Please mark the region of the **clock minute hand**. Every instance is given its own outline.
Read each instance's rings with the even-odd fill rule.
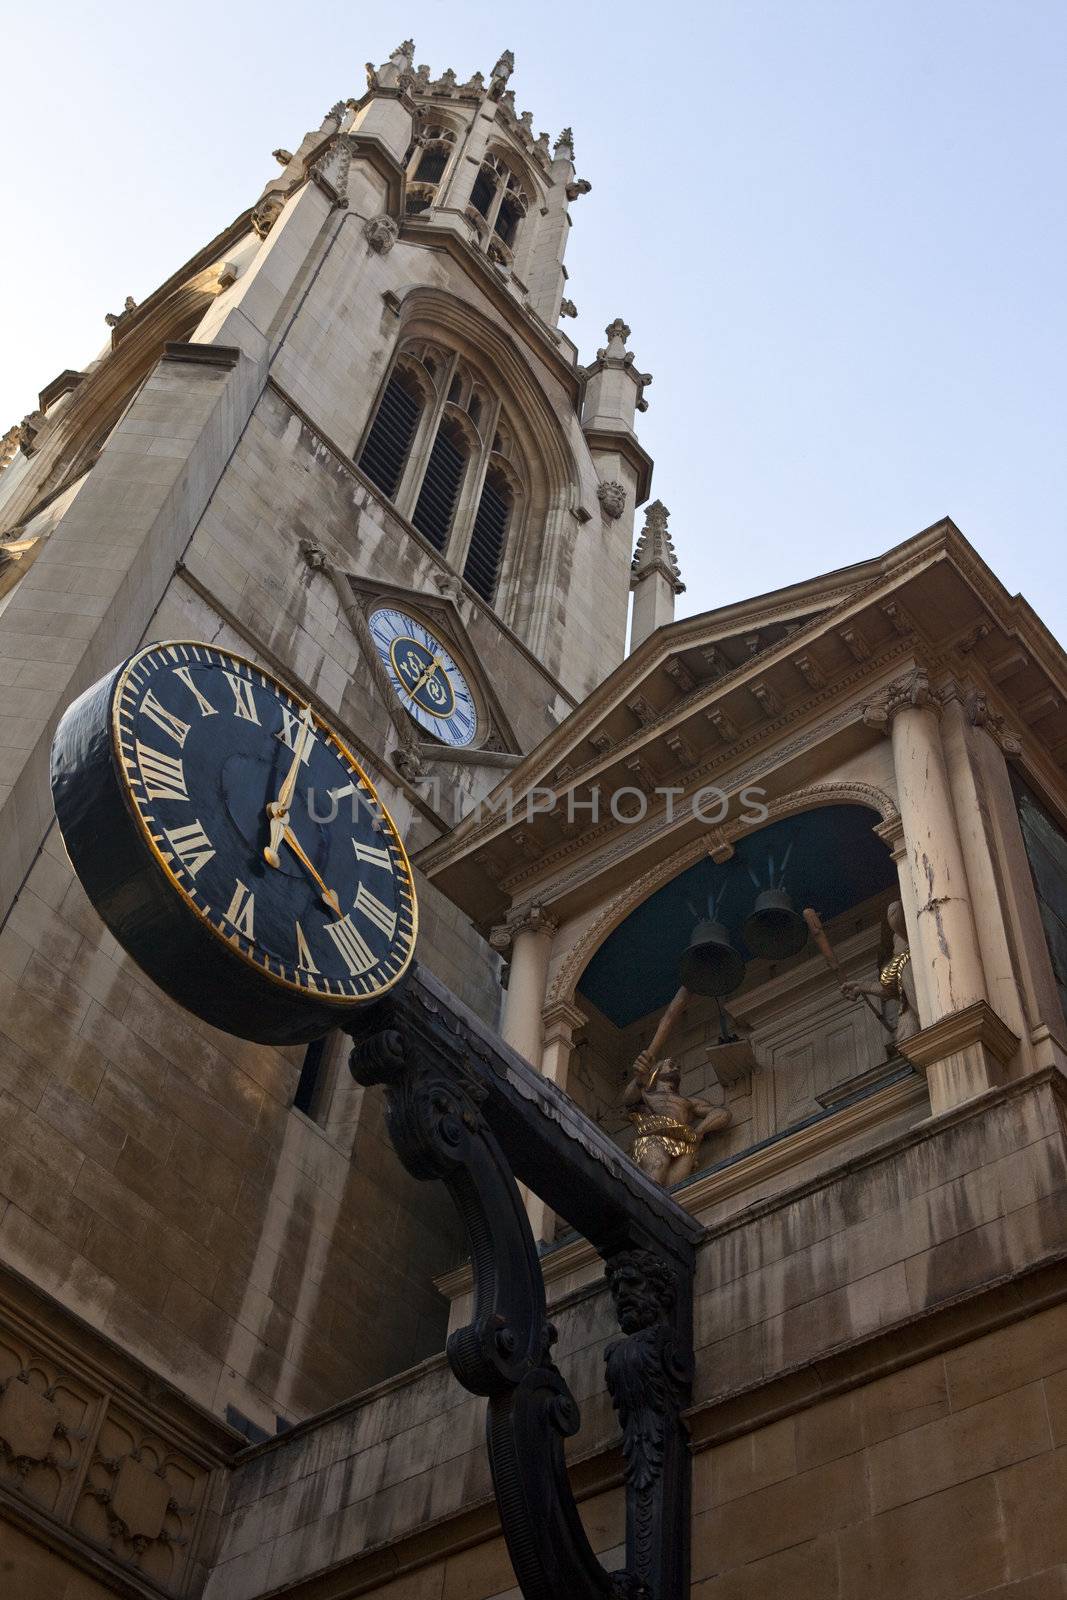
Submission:
[[[282,826],[282,837],[319,887],[323,901],[339,918],[343,915],[339,899],[335,891],[329,888],[300,844],[287,821]]]
[[[276,799],[267,805],[266,814],[270,824],[270,837],[263,856],[269,865],[276,868],[280,866],[278,848],[288,821],[288,812],[307,738],[311,730],[311,710],[306,705],[294,747],[293,760],[280,788]]]

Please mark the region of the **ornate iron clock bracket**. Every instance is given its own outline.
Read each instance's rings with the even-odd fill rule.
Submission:
[[[466,1227],[475,1277],[472,1322],[450,1335],[446,1352],[456,1378],[467,1390],[487,1397],[487,1445],[500,1519],[516,1576],[526,1600],[682,1600],[689,1592],[690,1453],[681,1413],[689,1398],[692,1362],[692,1284],[695,1245],[703,1230],[632,1164],[564,1094],[509,1049],[430,975],[418,970],[400,992],[386,999],[354,1034],[351,1068],[358,1082],[386,1086],[390,1135],[403,1165],[417,1178],[444,1181]],[[627,1503],[627,1552],[625,1570],[608,1574],[589,1546],[567,1476],[563,1441],[579,1429],[579,1410],[549,1352],[557,1334],[547,1316],[543,1275],[516,1180],[533,1188],[602,1254],[622,1334],[606,1350],[607,1383],[623,1429]]]

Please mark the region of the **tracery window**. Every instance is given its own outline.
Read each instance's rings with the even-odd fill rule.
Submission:
[[[507,264],[511,261],[519,226],[527,211],[530,201],[521,179],[500,155],[490,151],[483,160],[473,185],[467,215],[474,222],[491,257]]]
[[[439,123],[428,126],[421,132],[413,145],[408,163],[408,181],[405,209],[407,215],[416,215],[426,210],[435,203],[442,180],[450,164],[456,145],[456,134],[451,128]]]
[[[434,549],[440,552],[484,601],[494,604],[508,539],[514,534],[527,500],[527,472],[498,393],[480,372],[457,353],[428,340],[414,340],[401,347],[358,456],[358,465]]]

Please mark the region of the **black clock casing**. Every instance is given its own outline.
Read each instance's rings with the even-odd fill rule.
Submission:
[[[404,977],[413,956],[418,913],[411,870],[396,828],[367,777],[333,730],[281,681],[253,663],[213,646],[183,641],[149,646],[116,668],[68,707],[53,740],[51,778],[56,814],[71,862],[91,901],[118,942],[166,993],[212,1025],[251,1040],[279,1044],[305,1042],[359,1015]],[[264,857],[272,833],[268,806],[294,771],[288,837],[276,839],[275,868]]]

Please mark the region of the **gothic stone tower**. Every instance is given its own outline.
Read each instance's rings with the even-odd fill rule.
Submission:
[[[563,330],[570,207],[590,186],[576,175],[569,128],[551,145],[514,106],[511,55],[465,82],[415,66],[408,41],[304,137],[256,202],[141,303],[110,317],[109,345],[85,372],[63,372],[6,442],[0,489],[0,670],[8,698],[0,769],[1,1271],[29,1328],[47,1320],[77,1368],[92,1328],[131,1372],[158,1374],[178,1410],[190,1403],[253,1433],[273,1432],[439,1349],[448,1309],[431,1278],[456,1263],[456,1226],[435,1200],[406,1180],[383,1142],[378,1105],[349,1083],[341,1050],[276,1051],[212,1033],[180,1012],[129,963],[88,906],[50,821],[46,752],[62,707],[142,641],[163,637],[216,640],[275,669],[326,711],[367,766],[414,852],[453,825],[455,795],[482,796],[623,659],[634,507],[647,496],[651,465],[632,432],[644,385],[618,320],[589,368]],[[490,1023],[498,1018],[500,958],[457,909],[423,882],[420,958]],[[398,610],[444,646],[466,689],[462,723],[415,721],[378,651]],[[61,1514],[104,1538],[105,1514],[94,1501]],[[33,1362],[31,1333],[5,1353],[1,1379]]]

